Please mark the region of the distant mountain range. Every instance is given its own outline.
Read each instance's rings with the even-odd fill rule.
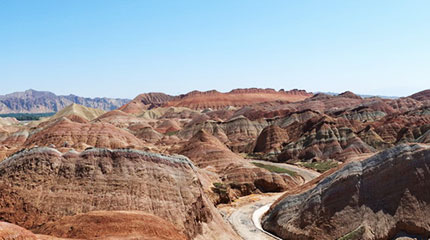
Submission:
[[[30,89],[23,92],[17,92],[5,95],[0,95],[0,113],[38,113],[57,112],[65,107],[74,103],[89,107],[105,110],[106,111],[113,110],[122,106],[130,101],[129,99],[103,98],[86,98],[73,95],[57,95],[51,92],[45,91],[38,91]]]

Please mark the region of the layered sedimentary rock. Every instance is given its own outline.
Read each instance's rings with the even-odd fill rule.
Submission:
[[[255,140],[262,130],[262,129],[268,125],[268,124],[264,119],[252,121],[247,118],[243,116],[239,116],[233,118],[226,121],[217,121],[209,120],[202,122],[196,122],[193,124],[187,124],[185,128],[178,133],[178,136],[184,139],[189,139],[201,130],[204,130],[209,133],[215,136],[222,142],[235,152],[245,152],[252,151],[253,145]]]
[[[194,91],[184,95],[182,95],[166,103],[165,106],[187,107],[193,109],[221,109],[230,106],[238,107],[250,105],[263,102],[272,102],[281,100],[285,101],[294,102],[303,100],[312,96],[312,94],[302,90],[298,90],[284,91],[285,90],[276,91],[272,89],[260,89],[253,88],[249,89],[236,89],[226,93],[222,93],[214,90],[205,92]]]
[[[254,149],[254,152],[271,153],[276,153],[281,151],[286,143],[288,142],[288,138],[289,138],[287,133],[288,132],[276,125],[270,125],[262,130],[256,141]]]
[[[162,121],[156,126],[155,130],[161,133],[175,133],[182,129],[179,123],[180,122],[171,119],[167,119]]]
[[[282,161],[299,160],[310,160],[314,159],[318,160],[331,159],[343,159],[347,157],[351,154],[355,155],[357,154],[374,152],[375,150],[364,142],[355,134],[353,126],[349,123],[341,119],[335,119],[328,117],[323,117],[308,127],[310,128],[299,138],[285,146],[281,155],[279,155],[278,160]]]
[[[405,113],[389,115],[383,118],[379,121],[372,124],[375,129],[375,132],[383,138],[385,142],[389,143],[394,144],[401,142],[413,142],[423,134],[430,128],[430,112],[429,107],[416,108],[418,109],[405,112]]]
[[[83,150],[88,147],[122,148],[130,148],[143,149],[144,145],[143,142],[130,133],[107,123],[84,123],[74,122],[65,117],[52,123],[41,130],[38,131],[29,136],[24,145],[28,147],[35,146],[49,146],[52,144],[58,147],[71,147],[77,150]]]
[[[255,192],[284,191],[295,184],[290,177],[283,178],[264,169],[256,167],[251,164],[232,152],[222,143],[215,137],[203,130],[201,130],[188,141],[181,150],[180,154],[187,156],[199,167],[217,173],[225,184],[229,185],[237,192],[235,196],[247,195]]]
[[[70,119],[77,118],[84,119],[88,121],[90,121],[97,118],[105,113],[105,111],[98,109],[87,107],[77,104],[71,104],[58,112],[53,116],[49,118],[49,120],[53,120],[58,119],[64,117],[69,117]],[[82,120],[77,120],[77,122],[82,122]]]
[[[173,99],[175,97],[162,93],[144,93],[146,94],[141,94],[128,103],[123,106],[122,106],[118,109],[120,110],[127,113],[134,114],[139,114],[143,112],[145,110],[160,106],[164,104],[166,102]]]
[[[192,119],[201,116],[202,114],[200,111],[194,110],[184,107],[157,107],[159,108],[154,108],[143,112],[139,117],[141,117],[145,119]]]
[[[157,216],[171,223],[189,239],[236,239],[235,234],[229,226],[225,223],[204,194],[199,177],[193,164],[186,157],[171,157],[132,150],[118,150],[96,149],[87,150],[81,153],[71,152],[63,154],[54,149],[48,148],[35,148],[17,153],[0,163],[0,219],[34,230],[43,229],[42,224],[59,221],[64,217],[92,211],[140,211]]]
[[[289,103],[266,110],[271,113],[277,112],[282,114],[272,119],[266,119],[268,126],[276,125],[288,132],[288,141],[283,140],[271,141],[279,146],[283,146],[280,150],[281,154],[277,158],[281,161],[315,161],[330,159],[345,161],[352,157],[385,149],[400,143],[415,142],[422,141],[424,135],[430,128],[430,113],[428,104],[424,101],[421,102],[412,98],[386,99],[376,98],[362,98],[350,92],[346,92],[337,96],[318,94],[301,102]],[[243,109],[236,112],[246,115],[256,112],[249,110]],[[261,141],[254,147],[264,149]],[[269,152],[264,157],[273,159]],[[264,138],[265,132],[260,132],[260,138]]]
[[[39,228],[36,232],[40,234],[64,238],[83,239],[115,239],[119,240],[123,239],[162,240],[187,240],[186,236],[179,231],[173,224],[159,217],[139,211],[95,211],[76,215],[65,217],[57,221],[48,223]]]
[[[414,144],[410,145],[401,144],[360,162],[351,162],[325,178],[314,187],[300,194],[284,196],[277,201],[263,218],[263,228],[285,239],[337,239],[348,234],[351,239],[391,239],[400,232],[426,237],[430,236],[430,174],[430,146]]]

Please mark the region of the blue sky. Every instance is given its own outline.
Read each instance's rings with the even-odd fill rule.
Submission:
[[[2,0],[0,4],[0,94],[29,89],[46,90],[61,94],[74,94],[91,97],[99,96],[132,98],[143,92],[160,91],[172,94],[185,93],[194,89],[227,91],[241,87],[260,87],[339,92],[350,90],[359,93],[404,96],[430,87],[430,1],[362,0],[358,1],[332,0],[261,1],[223,0],[212,1],[170,0],[155,1],[143,0],[54,0]]]

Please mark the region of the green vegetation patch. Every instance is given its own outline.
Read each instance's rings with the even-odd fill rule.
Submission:
[[[172,136],[177,134],[178,133],[180,132],[178,131],[170,131],[172,132],[167,132],[166,135],[168,136]]]
[[[246,153],[248,154],[243,154],[242,156],[247,159],[261,160],[272,161],[277,159],[278,154],[274,153],[266,153],[268,154],[260,153]]]
[[[357,240],[362,239],[362,235],[364,234],[365,230],[363,226],[360,226],[360,227],[349,233],[338,239],[339,240]]]
[[[216,193],[226,193],[227,191],[227,185],[223,184],[225,183],[216,182],[214,183],[213,184],[212,191],[214,191]]]
[[[334,168],[338,166],[337,162],[330,160],[326,161],[320,162],[314,162],[310,163],[306,162],[302,164],[305,167],[310,168],[317,171],[321,173],[325,172],[330,169]]]
[[[271,165],[259,163],[253,162],[251,163],[258,167],[263,168],[271,172],[278,173],[286,173],[291,176],[295,177],[297,174],[297,172],[293,171],[283,168]]]
[[[0,117],[10,117],[15,118],[20,121],[30,121],[39,120],[40,118],[53,116],[55,113],[56,112],[52,112],[50,113],[16,113],[0,114]]]

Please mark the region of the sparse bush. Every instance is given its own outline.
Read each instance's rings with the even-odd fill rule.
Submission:
[[[253,162],[251,163],[258,167],[263,168],[271,172],[278,173],[286,173],[291,176],[295,177],[297,174],[297,172],[293,171],[283,168],[271,165],[259,163]]]
[[[308,162],[302,163],[303,166],[309,168],[313,169],[321,173],[328,171],[330,169],[334,168],[338,166],[337,162],[330,160],[326,160],[328,161],[316,162]]]

